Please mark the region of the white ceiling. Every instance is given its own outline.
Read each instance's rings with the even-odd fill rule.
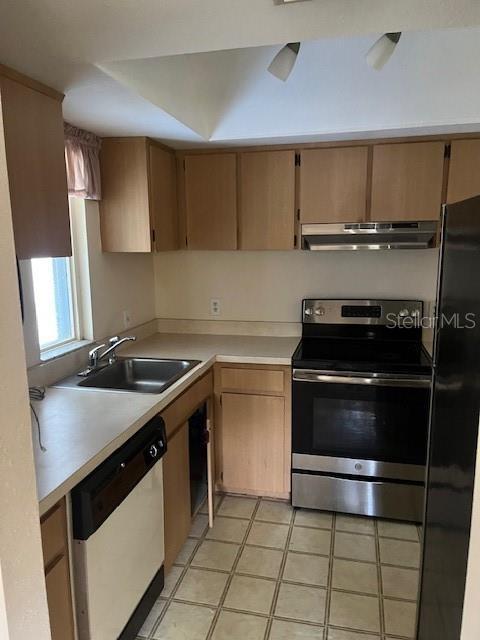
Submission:
[[[0,27],[0,61],[65,92],[64,112],[67,120],[103,135],[149,135],[182,147],[211,141],[215,144],[242,141],[293,139],[299,140],[359,135],[398,130],[476,129],[480,120],[480,89],[476,61],[480,59],[480,30],[461,27],[480,27],[480,2],[470,0],[320,0],[277,6],[270,0],[48,0],[17,0],[2,3]],[[406,31],[391,61],[380,74],[365,66],[364,52],[381,32],[395,30]],[[292,78],[284,85],[264,70],[281,43],[294,40],[304,41]]]
[[[480,76],[480,28],[405,33],[394,55],[382,72],[373,71],[365,62],[365,54],[372,42],[372,37],[340,38],[303,42],[296,66],[286,84],[267,73],[266,67],[279,47],[262,47],[119,62],[102,65],[113,77],[178,119],[204,139],[217,142],[243,142],[261,139],[278,140],[285,138],[320,139],[325,136],[352,135],[407,129],[412,132],[428,128],[470,127],[477,130],[480,121]]]

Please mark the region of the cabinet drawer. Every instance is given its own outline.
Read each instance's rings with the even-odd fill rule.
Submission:
[[[47,569],[51,562],[64,552],[65,548],[66,533],[65,528],[65,503],[63,500],[59,503],[41,520],[41,533],[44,561],[44,565]]]
[[[220,382],[223,390],[227,390],[252,393],[262,393],[276,395],[284,395],[284,372],[280,370],[246,369],[242,368],[232,368],[222,367],[220,374]]]
[[[213,394],[213,375],[209,372],[190,387],[178,398],[163,411],[161,415],[165,422],[167,438],[168,439],[182,423],[186,421],[191,414],[204,402]]]

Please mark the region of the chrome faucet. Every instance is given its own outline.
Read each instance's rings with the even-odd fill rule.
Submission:
[[[117,335],[108,340],[108,347],[101,354],[101,351],[107,344],[102,344],[94,348],[89,352],[88,359],[88,368],[77,375],[86,376],[107,365],[107,363],[102,364],[102,360],[108,357],[108,364],[112,364],[116,362],[117,358],[116,349],[126,342],[136,340],[136,336],[128,336],[120,339]]]

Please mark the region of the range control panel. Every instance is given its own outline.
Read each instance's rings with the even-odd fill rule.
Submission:
[[[341,311],[342,317],[347,318],[380,318],[382,314],[382,307],[377,305],[373,306],[351,305],[343,305]]]
[[[344,324],[389,325],[396,321],[400,324],[417,321],[423,316],[423,302],[415,300],[348,300],[326,299],[307,299],[303,301],[302,316],[303,323],[332,324]]]

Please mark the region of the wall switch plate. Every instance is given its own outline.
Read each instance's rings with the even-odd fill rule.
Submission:
[[[210,301],[210,314],[213,316],[220,316],[221,312],[221,306],[220,299],[214,298],[213,297]]]
[[[126,310],[125,309],[122,313],[123,321],[123,325],[124,329],[127,329],[131,327],[131,315],[130,311]]]

